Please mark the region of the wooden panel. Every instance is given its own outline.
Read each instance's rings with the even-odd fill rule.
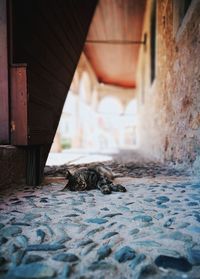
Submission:
[[[7,35],[7,1],[5,0],[0,0],[0,144],[8,144],[9,142],[9,110],[8,101],[9,103],[8,96],[8,66]]]
[[[28,142],[29,145],[48,145],[52,143],[57,128],[64,103],[85,41],[91,20],[97,1],[85,0],[78,1],[70,0],[28,0],[13,0],[13,63],[27,63],[28,67],[28,90],[29,94],[28,111],[28,129],[29,133]]]
[[[86,43],[84,50],[96,73],[100,82],[125,87],[136,87],[136,70],[140,44],[135,44],[132,42],[138,42],[143,41],[142,31],[146,0],[100,0],[90,27],[87,39],[88,43]],[[110,41],[118,41],[117,44]],[[96,43],[92,43],[91,41],[97,41]]]
[[[11,80],[11,144],[16,145],[27,145],[28,141],[28,136],[27,115],[27,108],[28,102],[27,97],[28,99],[27,88],[27,73],[26,66],[24,65],[13,65],[11,68],[10,72]]]

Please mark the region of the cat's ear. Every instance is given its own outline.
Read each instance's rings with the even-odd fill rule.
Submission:
[[[73,176],[72,175],[69,170],[66,170],[66,178],[69,179]]]

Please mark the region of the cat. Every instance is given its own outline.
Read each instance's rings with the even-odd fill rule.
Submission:
[[[83,191],[87,190],[98,189],[104,194],[111,194],[112,191],[121,192],[126,192],[126,188],[123,186],[119,184],[114,185],[111,181],[115,178],[111,170],[107,167],[104,167],[101,163],[100,165],[92,166],[94,167],[81,168],[75,171],[72,175],[69,170],[67,170],[66,177],[68,179],[68,183],[66,185],[63,190],[64,191],[68,189],[72,191]]]

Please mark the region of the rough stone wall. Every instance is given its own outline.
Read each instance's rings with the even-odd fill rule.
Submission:
[[[16,184],[25,182],[26,164],[26,155],[24,150],[23,149],[12,146],[0,146],[0,190],[2,190],[6,188],[7,187],[11,187]]]
[[[157,3],[157,23],[156,27],[157,31],[156,44],[156,78],[152,85],[150,81],[150,22],[152,1],[148,1],[143,32],[147,33],[147,42],[146,49],[141,47],[138,68],[138,89],[139,111],[139,124],[138,133],[140,136],[140,145],[145,153],[161,161],[165,160],[180,164],[187,166],[193,166],[194,169],[200,169],[200,0],[193,0],[187,12],[177,33],[174,35],[173,17],[175,14],[172,0],[159,0]]]

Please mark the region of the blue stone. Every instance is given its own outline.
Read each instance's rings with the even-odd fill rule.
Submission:
[[[192,265],[190,264],[186,258],[183,257],[177,258],[163,255],[159,255],[155,260],[155,264],[160,267],[166,268],[170,268],[181,271],[186,272],[190,271],[192,269]]]
[[[132,229],[129,233],[131,235],[133,235],[139,233],[139,229],[135,228],[136,229]]]
[[[170,199],[166,196],[159,196],[155,198],[160,201],[162,203],[168,202]]]
[[[38,255],[32,254],[28,255],[26,255],[23,259],[23,263],[26,264],[37,262],[43,261],[45,259],[43,257]]]
[[[116,270],[116,267],[110,263],[103,261],[95,261],[97,262],[93,262],[88,268],[88,270],[92,271],[101,270],[105,271],[106,270]]]
[[[10,270],[7,275],[9,279],[10,278],[16,278],[25,279],[30,278],[35,279],[50,278],[54,277],[56,272],[55,271],[53,268],[45,264],[41,263],[31,263],[29,264],[21,265]]]
[[[132,260],[136,255],[135,251],[130,247],[129,246],[125,246],[123,247],[115,253],[115,258],[118,262],[123,263],[121,262],[125,262],[129,260]]]
[[[134,245],[148,247],[160,247],[161,245],[161,244],[155,241],[151,240],[146,240],[142,241],[138,241],[133,243]]]
[[[200,214],[196,214],[194,215],[197,221],[200,222]]]
[[[168,208],[168,206],[164,204],[161,204],[157,203],[157,207],[160,208],[164,209]]]
[[[41,242],[43,242],[46,234],[45,233],[43,230],[39,229],[37,229],[36,233],[37,237],[39,237]]]
[[[187,250],[188,258],[189,262],[194,265],[200,265],[200,251],[199,249],[195,249],[191,248]]]
[[[5,237],[11,237],[16,236],[21,233],[22,233],[22,229],[20,227],[16,226],[8,226],[10,227],[5,227],[2,229],[1,230],[1,234]]]
[[[136,256],[131,262],[129,265],[129,266],[131,269],[135,269],[135,267],[139,264],[144,260],[145,260],[146,256],[143,254],[138,254],[140,255],[136,255]]]
[[[108,220],[101,218],[89,218],[91,219],[86,219],[86,222],[89,223],[102,224],[108,222]]]
[[[187,227],[187,229],[188,230],[195,233],[200,233],[200,227],[196,226],[191,226]]]
[[[145,198],[144,201],[149,202],[151,202],[156,201],[152,198]]]
[[[28,223],[29,222],[37,218],[41,217],[41,214],[39,213],[28,213],[24,215],[24,221],[25,219]]]
[[[164,218],[164,214],[163,213],[159,213],[154,217],[158,220],[159,220],[163,218]]]
[[[111,214],[107,214],[102,217],[103,218],[112,218],[119,215],[122,215],[122,213],[109,213]]]
[[[134,217],[133,220],[135,221],[150,222],[152,221],[152,217],[148,215],[138,215]]]
[[[77,247],[83,247],[89,244],[93,243],[93,240],[89,239],[84,240],[80,241],[77,245]]]
[[[35,244],[31,245],[28,245],[26,251],[55,251],[60,249],[67,248],[64,245],[60,244]]]
[[[182,232],[176,231],[174,232],[172,232],[169,236],[169,238],[176,240],[187,242],[188,242],[192,241],[192,237],[190,235],[181,233]]]
[[[118,232],[109,232],[105,234],[102,238],[103,239],[107,239],[113,236],[118,234]]]
[[[59,254],[53,257],[53,259],[57,261],[68,262],[74,262],[79,260],[79,259],[75,254],[69,253],[62,253],[60,254]]]
[[[164,224],[163,226],[166,227],[172,226],[170,225],[174,222],[174,218],[169,218]]]
[[[189,206],[198,206],[200,204],[197,202],[190,202],[186,204]]]
[[[92,243],[91,245],[87,246],[83,249],[82,248],[81,255],[82,256],[84,256],[90,253],[97,245],[96,243]]]
[[[61,278],[65,279],[64,278],[66,279],[67,277],[68,279],[71,273],[71,267],[67,264],[64,265],[61,275]]]
[[[104,245],[102,246],[97,250],[98,260],[101,260],[110,255],[112,251],[109,245]]]
[[[105,229],[105,227],[101,226],[92,230],[87,233],[87,236],[92,236],[98,232],[99,232]]]

